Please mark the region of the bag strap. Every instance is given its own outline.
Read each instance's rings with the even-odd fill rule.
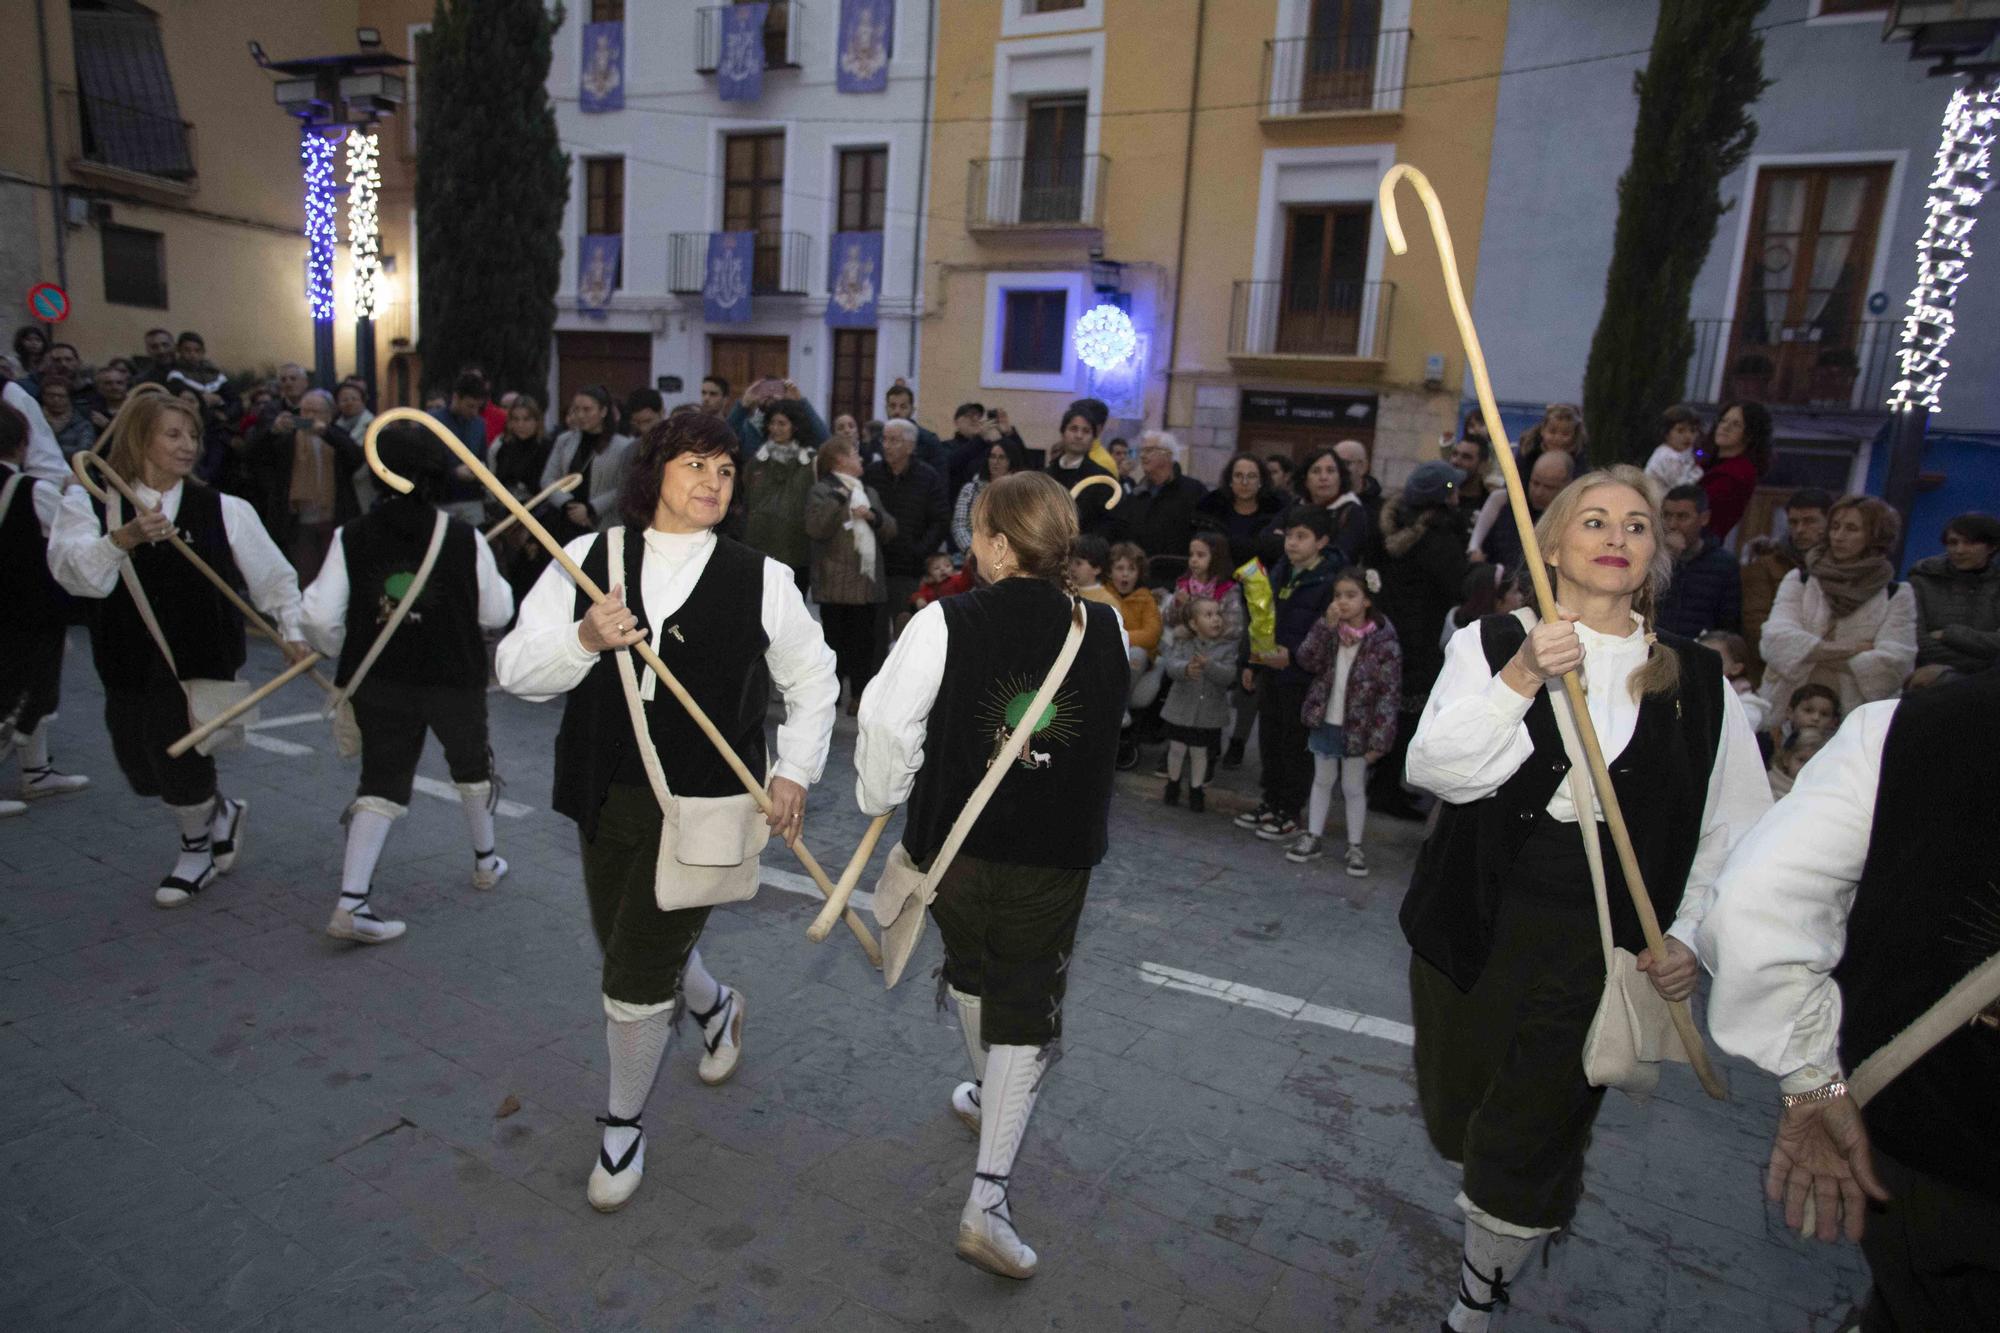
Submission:
[[[1571,701],[1565,692],[1550,700],[1570,766],[1566,780],[1578,822],[1590,871],[1597,912],[1600,938],[1607,977],[1613,972],[1615,948],[1609,912],[1607,883],[1597,819],[1597,804],[1587,764],[1571,709]]]
[[[671,793],[666,784],[662,767],[648,727],[631,649],[623,649],[613,654],[634,732],[635,741],[648,782],[664,815],[667,811]],[[625,527],[618,524],[605,532],[608,571],[623,571]]]
[[[129,552],[127,558],[119,565],[119,575],[133,601],[140,616],[162,654],[170,670],[178,681],[178,668],[172,651],[163,633],[139,579]],[[105,522],[107,535],[122,525],[122,500],[117,494],[113,494],[107,497]],[[184,693],[186,686],[182,683]]]
[[[922,885],[923,902],[933,899],[936,887],[1010,768],[1058,691],[1078,653],[1086,630],[1087,618],[1081,599],[1071,598],[1072,624],[1056,660],[1026,711],[953,824]]]
[[[344,687],[330,699],[328,710],[330,714],[349,701],[420,597],[438,558],[448,527],[448,516],[441,510],[436,513],[433,529],[427,550],[413,579],[382,629]]]
[[[25,471],[17,470],[8,479],[3,488],[0,488],[0,519],[4,519],[8,511],[17,488],[23,477],[27,475]]]

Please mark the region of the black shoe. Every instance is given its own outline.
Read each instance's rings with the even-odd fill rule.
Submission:
[[[1231,740],[1221,760],[1221,767],[1232,770],[1240,768],[1244,760],[1245,752],[1245,742],[1240,740]]]
[[[1192,813],[1200,814],[1205,812],[1205,787],[1191,787],[1188,792],[1187,809]]]
[[[1172,807],[1180,805],[1181,782],[1177,779],[1167,781],[1164,789],[1162,800],[1166,806]]]

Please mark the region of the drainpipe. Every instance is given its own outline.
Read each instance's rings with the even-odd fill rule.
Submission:
[[[920,318],[919,296],[925,219],[924,209],[927,198],[928,144],[931,123],[934,71],[937,0],[930,0],[927,18],[923,106],[917,198],[919,202],[913,230],[910,293],[911,308],[906,366],[906,378],[915,379]]]
[[[1192,176],[1192,168],[1202,61],[1202,43],[1205,24],[1206,0],[1198,0],[1191,88],[1188,106],[1188,123],[1184,153],[1183,189],[1181,200],[1176,259],[1173,275],[1174,291],[1170,329],[1170,344],[1161,419],[1163,427],[1167,425],[1179,348],[1178,335],[1180,325]]]
[[[45,0],[36,0],[35,8],[45,135],[45,147],[54,226],[54,242],[58,283],[66,292],[69,286],[66,262],[66,205],[59,171],[45,6]]]

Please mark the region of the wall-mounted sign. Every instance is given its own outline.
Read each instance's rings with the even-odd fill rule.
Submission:
[[[1242,390],[1239,415],[1241,422],[1322,426],[1329,429],[1344,427],[1373,427],[1378,399],[1372,394],[1361,395],[1251,390]]]

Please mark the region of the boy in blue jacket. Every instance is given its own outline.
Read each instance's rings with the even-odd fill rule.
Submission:
[[[1328,510],[1301,504],[1285,515],[1284,558],[1270,574],[1275,604],[1275,651],[1267,655],[1251,654],[1246,633],[1239,659],[1254,664],[1243,669],[1243,686],[1258,696],[1263,801],[1256,810],[1238,816],[1234,822],[1265,840],[1289,842],[1299,835],[1299,816],[1311,787],[1312,767],[1301,710],[1313,677],[1292,659],[1314,624],[1323,616],[1333,593],[1334,563],[1324,556],[1334,529]]]

